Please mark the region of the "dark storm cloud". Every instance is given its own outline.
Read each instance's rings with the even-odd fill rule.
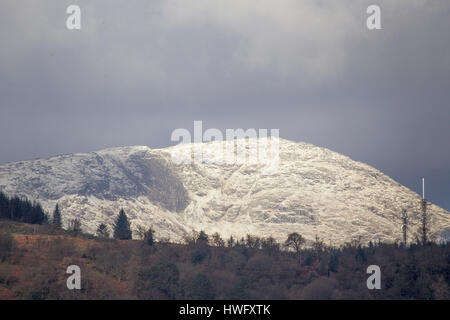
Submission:
[[[309,142],[326,147],[372,165],[414,190],[419,190],[420,176],[427,177],[430,200],[450,209],[450,92],[450,3],[446,1],[424,1],[418,0],[378,1],[382,9],[382,30],[370,31],[365,27],[366,11],[369,1],[253,1],[164,0],[151,1],[24,1],[3,0],[0,4],[0,131],[1,163],[57,154],[93,150],[120,145],[145,145],[159,147],[170,145],[170,132],[179,127],[192,128],[193,120],[202,120],[206,128],[279,128],[282,138]],[[77,3],[82,8],[82,31],[70,31],[65,28],[66,6]]]

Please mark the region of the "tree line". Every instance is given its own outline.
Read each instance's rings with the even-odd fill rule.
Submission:
[[[9,197],[4,193],[0,191],[0,218],[6,219],[33,224],[40,224],[44,223],[48,221],[47,215],[39,203],[30,201],[26,199],[22,199],[17,196]]]
[[[58,204],[55,206],[52,217],[49,216],[38,202],[32,202],[25,198],[21,198],[17,196],[9,197],[0,190],[0,218],[32,224],[50,224],[54,230],[63,230],[62,215]],[[121,209],[113,227],[113,238],[123,240],[132,239],[132,232],[130,227],[130,223],[123,209]],[[75,235],[83,233],[80,220],[75,218],[68,220],[66,230]],[[101,238],[110,238],[110,233],[107,225],[102,223],[97,227],[97,236]],[[143,233],[142,237],[151,242],[153,241],[153,229],[143,231],[140,226],[137,233]]]
[[[289,234],[283,242],[278,242],[272,237],[262,237],[251,235],[238,238],[231,236],[226,240],[219,233],[209,234],[203,231],[194,231],[184,236],[184,244],[177,244],[164,240],[154,242],[154,230],[134,225],[134,234],[145,241],[102,241],[101,239],[112,238],[124,240],[133,238],[130,221],[122,208],[112,225],[101,223],[96,230],[96,240],[85,246],[76,246],[74,237],[57,237],[51,241],[39,242],[24,256],[10,236],[0,235],[0,285],[20,294],[16,297],[36,299],[89,299],[133,298],[144,299],[450,299],[450,244],[425,243],[420,239],[408,246],[398,243],[362,243],[360,238],[338,247],[325,244],[319,236],[309,242],[300,234],[295,232]],[[85,290],[69,295],[64,289],[65,274],[60,274],[61,264],[68,257],[88,270],[85,274]],[[382,271],[382,291],[371,291],[366,288],[367,265],[379,265]],[[63,230],[63,213],[56,204],[52,217],[45,222],[55,230]],[[80,220],[75,219],[68,221],[66,231],[82,233]],[[20,264],[22,278],[15,278],[15,273],[8,269],[14,267]],[[0,196],[3,204],[5,198]]]
[[[125,240],[132,240],[132,234],[131,225],[125,212],[123,209],[120,209],[119,213],[113,225],[113,230],[112,235],[114,239]],[[138,225],[137,231],[138,235],[143,239],[144,239],[151,244],[153,243],[153,228],[145,229]],[[52,226],[56,229],[62,229],[62,219],[61,212],[59,208],[58,204],[56,204],[53,214]],[[77,219],[73,219],[68,222],[67,230],[73,234],[79,234],[83,233],[81,227],[81,222]],[[103,239],[110,238],[111,233],[108,227],[105,223],[101,223],[97,228],[96,232],[96,236]]]
[[[289,234],[286,240],[281,244],[277,243],[273,237],[264,238],[251,235],[237,239],[232,236],[227,239],[222,239],[218,232],[209,236],[203,231],[199,233],[194,231],[192,234],[186,234],[183,239],[186,245],[198,242],[220,247],[241,247],[256,248],[266,250],[278,250],[282,247],[298,254],[302,248],[306,243],[306,239],[296,232]],[[52,226],[54,230],[63,230],[62,218],[61,211],[57,203],[55,207],[51,219],[38,202],[31,202],[25,198],[21,198],[17,196],[9,197],[0,190],[0,218],[33,224],[48,224]],[[124,210],[120,209],[119,213],[112,227],[112,232],[105,223],[101,223],[97,228],[96,233],[97,237],[106,239],[112,237],[121,240],[132,240],[132,234],[131,225]],[[154,241],[154,232],[153,228],[145,228],[139,225],[135,229],[137,236],[152,245]],[[68,220],[66,230],[73,235],[83,234],[83,232],[80,220],[76,218]],[[429,219],[421,219],[425,222],[419,228],[419,234],[422,230],[424,235],[416,236],[416,244],[425,245],[430,242],[425,232],[429,228],[428,224],[424,225]],[[317,235],[312,246],[323,246],[323,241],[322,243]],[[406,247],[406,231],[404,228],[404,241],[403,246]],[[426,216],[426,206],[423,215]]]

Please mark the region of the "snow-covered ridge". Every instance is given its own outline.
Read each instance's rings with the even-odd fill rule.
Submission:
[[[226,237],[231,235],[239,237],[251,234],[274,237],[283,241],[289,232],[297,231],[312,240],[317,234],[327,242],[338,244],[360,237],[363,241],[380,240],[394,241],[401,238],[401,222],[399,217],[402,209],[407,209],[414,223],[420,208],[420,197],[416,193],[401,185],[374,168],[327,149],[308,144],[279,139],[280,157],[276,174],[262,174],[265,163],[223,164],[209,161],[180,164],[172,162],[172,154],[191,148],[192,144],[175,146],[162,149],[151,149],[143,146],[111,148],[89,153],[80,153],[4,164],[0,166],[0,189],[11,195],[16,194],[40,201],[50,213],[58,202],[66,219],[78,217],[86,230],[93,232],[101,222],[112,223],[120,208],[125,209],[133,225],[154,226],[157,236],[179,240],[189,230],[204,230],[208,233],[218,232]],[[430,211],[433,217],[433,232],[440,235],[450,228],[450,214],[439,207],[431,204]],[[219,153],[229,141],[202,143],[203,154],[208,156]]]

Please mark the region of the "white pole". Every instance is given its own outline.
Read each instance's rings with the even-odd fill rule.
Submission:
[[[422,199],[425,199],[425,186],[424,177],[422,177]]]

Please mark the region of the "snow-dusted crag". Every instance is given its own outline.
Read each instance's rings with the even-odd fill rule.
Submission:
[[[361,237],[362,241],[394,241],[401,238],[401,209],[408,209],[412,224],[417,223],[420,210],[420,196],[374,168],[327,149],[304,143],[296,143],[279,138],[280,158],[277,173],[264,175],[264,164],[231,164],[209,161],[181,164],[173,161],[173,154],[191,150],[192,145],[186,144],[163,149],[151,149],[147,147],[124,147],[107,149],[96,152],[72,154],[0,165],[0,189],[10,195],[20,195],[40,202],[50,213],[57,202],[60,206],[65,221],[76,217],[80,219],[85,230],[94,233],[100,223],[112,224],[120,208],[124,208],[134,227],[138,225],[155,227],[157,237],[168,237],[174,241],[181,239],[185,232],[204,230],[208,233],[218,232],[223,236],[241,237],[250,234],[262,236],[272,236],[281,241],[292,231],[298,232],[312,240],[316,234],[326,241],[338,244]],[[428,209],[432,217],[432,231],[437,235],[448,234],[450,229],[450,216],[448,212],[432,204]],[[205,159],[222,151],[225,145],[234,141],[205,143],[201,145]]]

